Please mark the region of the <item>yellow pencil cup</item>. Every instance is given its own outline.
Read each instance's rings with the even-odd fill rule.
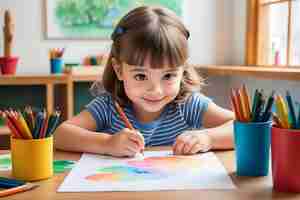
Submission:
[[[12,170],[12,175],[14,178],[26,181],[35,181],[45,179],[52,177],[53,173],[53,137],[49,137],[41,139],[18,139],[11,137],[11,148]]]

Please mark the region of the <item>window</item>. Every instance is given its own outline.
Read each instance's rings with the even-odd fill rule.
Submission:
[[[263,65],[300,66],[300,0],[248,0],[248,21],[247,40],[246,63],[249,65]]]

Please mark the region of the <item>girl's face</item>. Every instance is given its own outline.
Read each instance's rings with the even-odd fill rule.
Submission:
[[[126,94],[133,104],[133,107],[137,115],[144,119],[150,117],[151,115],[157,117],[161,113],[163,109],[166,105],[174,100],[178,94],[180,90],[180,84],[182,79],[183,73],[183,67],[174,68],[166,67],[159,69],[153,69],[148,66],[150,65],[143,66],[139,66],[129,65],[123,62],[121,69],[117,74],[119,79],[123,81]]]

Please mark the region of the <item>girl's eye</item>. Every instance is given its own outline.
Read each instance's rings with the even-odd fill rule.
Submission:
[[[144,74],[136,74],[134,77],[134,79],[138,81],[142,81],[146,79],[146,75]]]
[[[177,77],[177,74],[173,73],[169,73],[169,74],[164,75],[163,79],[166,80],[171,80]]]

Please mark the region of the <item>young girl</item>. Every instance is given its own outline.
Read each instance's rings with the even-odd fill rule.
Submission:
[[[133,156],[138,152],[143,150],[145,146],[172,145],[174,154],[190,155],[199,152],[205,152],[212,149],[228,149],[233,147],[232,127],[233,113],[218,106],[199,92],[201,81],[192,67],[186,64],[188,56],[188,43],[189,33],[178,17],[171,11],[165,8],[157,7],[139,7],[130,12],[120,20],[111,37],[113,41],[109,58],[103,75],[102,83],[106,92],[101,91],[98,83],[94,85],[93,90],[97,92],[97,97],[78,115],[60,125],[57,129],[55,135],[55,144],[57,148],[64,150],[105,154],[116,156]],[[127,129],[115,107],[115,102],[121,105],[127,117],[135,129]]]

